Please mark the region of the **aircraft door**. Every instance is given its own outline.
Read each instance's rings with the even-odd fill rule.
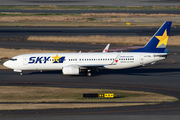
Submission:
[[[140,64],[144,64],[144,55],[140,55]]]
[[[28,60],[27,56],[24,56],[23,59],[23,65],[27,65],[28,64]]]

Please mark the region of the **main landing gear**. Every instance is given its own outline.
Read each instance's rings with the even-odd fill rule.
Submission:
[[[23,74],[23,72],[20,72],[20,76],[24,75]]]
[[[92,76],[91,71],[89,68],[87,71],[87,76],[90,76],[88,77]]]

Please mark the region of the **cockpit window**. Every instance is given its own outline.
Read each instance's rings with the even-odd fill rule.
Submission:
[[[9,60],[13,61],[17,61],[17,59],[16,58],[12,58]]]

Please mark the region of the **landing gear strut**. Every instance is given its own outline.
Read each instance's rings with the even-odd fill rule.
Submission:
[[[24,73],[20,72],[20,76],[24,75],[22,74]]]
[[[93,75],[91,74],[91,70],[89,68],[87,71],[87,76],[91,77],[89,76]]]

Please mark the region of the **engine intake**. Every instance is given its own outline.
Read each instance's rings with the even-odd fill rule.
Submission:
[[[79,66],[75,66],[74,64],[74,66],[70,65],[68,66],[64,66],[62,69],[62,73],[65,75],[79,75]]]

